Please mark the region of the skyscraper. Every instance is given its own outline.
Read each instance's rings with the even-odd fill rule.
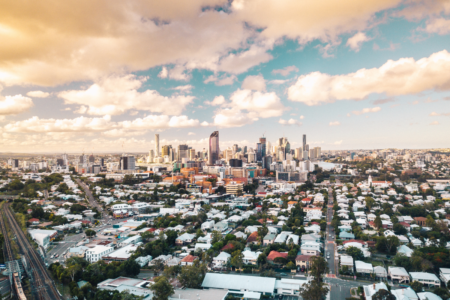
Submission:
[[[159,134],[155,134],[155,156],[158,157],[159,157]]]
[[[170,145],[165,145],[161,147],[163,148],[162,149],[161,156],[163,157],[167,155],[168,156],[170,155],[170,151],[172,148],[172,146]]]
[[[303,137],[303,151],[306,151],[306,134],[304,134]]]
[[[178,144],[178,161],[182,162],[183,158],[189,159],[189,149],[188,145],[184,145],[180,144],[179,146]]]
[[[208,163],[209,165],[213,165],[219,158],[220,149],[219,146],[219,133],[218,131],[214,131],[210,136],[209,143],[208,159]]]
[[[261,144],[261,156],[263,157],[267,155],[266,148],[266,139],[264,136],[259,139]]]

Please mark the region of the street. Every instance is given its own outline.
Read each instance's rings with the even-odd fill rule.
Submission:
[[[355,281],[349,281],[336,278],[325,278],[325,282],[329,283],[331,287],[331,295],[332,295],[331,299],[334,300],[344,300],[347,298],[351,297],[350,289],[354,287],[362,286],[363,285],[359,282]]]
[[[329,200],[328,198],[327,221],[327,226],[325,242],[326,243],[325,250],[326,248],[325,254],[325,258],[327,259],[330,272],[330,275],[336,276],[335,264],[336,256],[335,246],[334,242],[335,234],[334,229],[331,225],[331,221],[333,216],[333,203],[334,201],[331,186],[328,189]],[[329,253],[329,259],[326,258]]]

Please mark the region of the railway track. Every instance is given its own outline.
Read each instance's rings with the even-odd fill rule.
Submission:
[[[15,219],[9,207],[9,203],[5,203],[3,211],[17,240],[21,252],[25,257],[32,270],[34,282],[33,285],[36,290],[36,298],[42,300],[60,300],[61,297],[42,260],[40,256],[36,252],[33,247],[29,242],[27,238]],[[3,228],[4,224],[2,217],[2,230]]]
[[[3,218],[3,214],[1,215],[0,216],[0,224],[2,232],[4,237],[5,249],[5,263],[7,262],[11,262],[15,260],[14,254],[12,250],[11,243],[9,239],[8,232]],[[9,278],[11,278],[13,282],[10,283],[15,286],[16,295],[19,300],[26,300],[26,298],[22,285],[21,279],[18,272],[14,272],[13,276]]]

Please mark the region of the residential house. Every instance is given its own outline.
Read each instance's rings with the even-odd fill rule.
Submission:
[[[411,278],[411,281],[417,281],[425,285],[426,286],[434,286],[439,287],[441,283],[440,279],[434,274],[433,273],[421,272],[410,272],[409,274]]]
[[[216,268],[224,268],[227,264],[230,259],[231,259],[231,255],[229,253],[225,252],[221,252],[218,256],[213,258],[213,267]]]
[[[320,243],[312,242],[307,242],[301,245],[301,254],[306,255],[319,255],[321,252],[322,245]]]
[[[176,245],[184,245],[189,244],[193,242],[196,236],[195,234],[183,233],[185,234],[183,234],[176,238],[176,242],[175,240]]]
[[[269,233],[264,237],[263,241],[263,245],[266,246],[274,243],[274,242],[276,238],[276,234],[270,233]]]
[[[257,260],[259,256],[262,252],[255,252],[248,250],[242,251],[243,257],[244,264],[248,264],[257,265]]]
[[[228,223],[226,221],[222,221],[220,222],[219,222],[215,224],[214,225],[214,230],[219,232],[223,232],[227,230],[228,228]]]
[[[388,276],[390,276],[392,281],[395,283],[409,283],[410,281],[410,277],[407,271],[402,267],[395,267],[389,266],[388,269]]]
[[[365,274],[372,274],[373,272],[373,268],[372,264],[363,262],[364,261],[355,261],[355,265],[356,273]]]
[[[180,265],[183,266],[191,266],[193,265],[195,260],[198,260],[198,257],[196,256],[190,255],[190,254],[186,256],[181,260]]]
[[[316,255],[297,255],[295,261],[296,265],[298,269],[309,269],[310,264],[311,262],[311,258],[315,256]]]

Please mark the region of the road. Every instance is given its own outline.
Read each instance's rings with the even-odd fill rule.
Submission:
[[[325,241],[326,245],[325,247],[326,251],[325,258],[329,253],[328,266],[330,271],[330,275],[332,275],[336,276],[336,271],[337,271],[335,267],[336,266],[335,261],[336,259],[335,254],[336,256],[335,245],[334,241],[335,235],[334,229],[331,225],[331,221],[333,216],[333,205],[334,201],[333,196],[332,189],[330,186],[328,189],[329,200],[328,198],[327,220],[327,224],[326,237]]]
[[[91,191],[90,190],[89,186],[87,185],[79,179],[77,178],[75,178],[75,180],[79,186],[83,189],[88,199],[90,205],[93,207],[97,208],[98,210],[102,215],[103,220],[105,220],[105,222],[108,218],[108,214],[104,211],[102,206],[98,204],[98,203],[94,198]]]
[[[331,300],[344,300],[347,298],[351,297],[350,290],[351,288],[361,286],[363,285],[359,282],[355,281],[342,280],[337,278],[325,278],[325,282],[329,283],[331,288]]]

